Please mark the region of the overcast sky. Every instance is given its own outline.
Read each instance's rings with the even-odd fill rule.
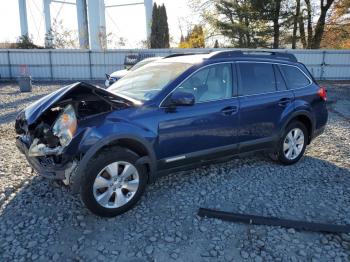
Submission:
[[[141,41],[146,39],[146,35],[145,14],[143,5],[131,6],[108,8],[106,10],[106,23],[107,33],[112,32],[115,36],[115,38],[122,37],[126,39],[127,48],[132,48],[139,47]],[[188,7],[187,0],[153,0],[158,4],[165,4],[167,11],[170,34],[173,38],[175,43],[179,41],[181,34],[179,24],[182,24],[183,29],[186,30],[186,24],[198,21],[198,18],[193,14],[191,9]],[[20,26],[18,6],[18,0],[0,0],[0,42],[9,41],[14,43],[20,34]],[[44,38],[44,20],[42,8],[42,4],[43,0],[27,0],[27,12],[29,28],[29,34],[36,44],[43,44]],[[64,27],[77,31],[77,20],[75,6],[66,4],[51,3],[51,19],[62,20]],[[119,0],[105,0],[106,5],[117,3]],[[134,0],[125,0],[122,2],[137,2]],[[74,2],[74,0],[65,0],[67,1]]]

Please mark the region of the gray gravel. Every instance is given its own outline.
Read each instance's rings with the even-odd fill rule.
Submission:
[[[350,261],[350,234],[326,234],[306,232],[278,227],[258,226],[231,223],[213,219],[203,219],[195,216],[199,207],[209,207],[238,212],[328,223],[350,224],[350,116],[349,112],[350,84],[325,83],[329,89],[330,105],[330,121],[325,133],[314,141],[308,149],[304,158],[297,165],[285,167],[272,162],[262,154],[239,157],[229,162],[204,167],[163,177],[150,186],[138,206],[126,214],[115,218],[105,219],[94,216],[85,209],[78,198],[70,194],[69,189],[34,174],[24,158],[15,148],[14,141],[13,120],[19,110],[40,97],[56,89],[58,85],[36,85],[32,93],[19,93],[16,85],[0,84],[0,261],[103,261],[108,259],[123,261],[316,261]]]

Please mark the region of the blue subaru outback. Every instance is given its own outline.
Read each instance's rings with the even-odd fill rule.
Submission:
[[[294,164],[301,158],[307,145],[324,130],[328,116],[326,105],[326,90],[318,85],[304,65],[298,62],[292,54],[272,52],[221,51],[203,54],[171,55],[133,71],[106,90],[81,82],[64,87],[42,98],[22,111],[16,118],[17,146],[34,169],[44,177],[61,180],[75,192],[79,192],[88,209],[99,216],[116,216],[132,208],[140,198],[148,183],[163,174],[190,168],[241,153],[264,150],[275,160],[285,165]]]

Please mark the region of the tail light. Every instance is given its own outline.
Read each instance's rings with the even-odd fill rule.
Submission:
[[[318,91],[318,93],[319,97],[325,101],[327,101],[327,91],[325,87],[320,87]]]

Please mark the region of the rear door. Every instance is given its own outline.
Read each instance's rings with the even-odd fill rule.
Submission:
[[[293,107],[292,103],[294,99],[294,95],[292,91],[287,89],[285,82],[277,66],[271,63],[263,62],[237,62],[239,86],[239,94],[240,110],[239,114],[240,122],[239,136],[240,150],[241,152],[264,148],[272,146],[277,141],[281,126],[282,119],[289,113],[293,111]]]

